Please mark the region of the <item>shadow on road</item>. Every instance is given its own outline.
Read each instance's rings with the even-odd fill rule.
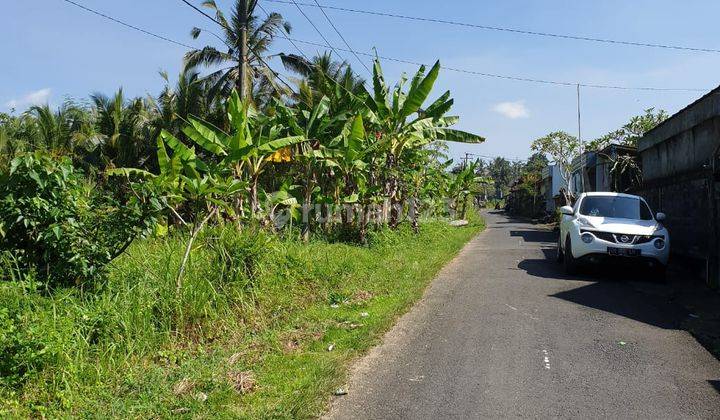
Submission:
[[[719,395],[720,393],[720,380],[709,380],[707,381],[713,388]]]
[[[562,264],[555,262],[556,251],[554,248],[543,248],[544,258],[522,260],[517,266],[532,276],[544,280],[586,281],[593,282],[571,290],[557,293],[549,296],[565,301],[615,314],[664,329],[679,329],[682,321],[687,318],[688,312],[672,302],[671,296],[666,291],[666,286],[653,284],[647,271],[631,267],[593,266],[586,267],[579,275],[569,276],[565,274]],[[649,290],[648,294],[637,290],[638,284]]]
[[[687,316],[687,312],[668,301],[668,299],[661,296],[647,295],[636,291],[628,285],[620,282],[596,282],[585,286],[551,295],[553,297],[577,304],[615,314],[664,329],[679,329],[681,323]]]
[[[541,230],[510,230],[510,237],[522,237],[525,242],[546,243],[555,243],[557,239],[558,235],[556,232]]]

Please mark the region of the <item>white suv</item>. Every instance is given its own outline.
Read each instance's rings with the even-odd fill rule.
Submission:
[[[558,260],[564,262],[567,273],[574,273],[580,262],[598,263],[612,259],[619,258],[645,265],[655,270],[659,281],[663,279],[669,256],[670,239],[667,229],[660,223],[666,218],[662,212],[654,216],[644,199],[634,195],[604,192],[582,193],[573,207],[565,206],[560,209],[562,219],[560,225],[560,234],[558,242]]]

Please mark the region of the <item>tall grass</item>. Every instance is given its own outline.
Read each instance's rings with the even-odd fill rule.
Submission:
[[[209,228],[196,242],[181,290],[176,290],[176,278],[185,242],[183,235],[139,242],[112,264],[107,279],[92,290],[66,289],[43,293],[32,274],[0,283],[0,414],[19,416],[30,415],[100,417],[162,417],[171,415],[280,416],[306,416],[319,413],[332,386],[340,380],[348,360],[369,346],[418,297],[433,274],[482,226],[478,221],[465,229],[452,228],[441,222],[427,222],[419,237],[404,229],[394,232],[374,232],[368,247],[315,240],[305,244],[256,231],[237,232],[232,228]],[[338,351],[326,352],[329,342],[335,343]],[[360,317],[361,310],[373,314],[367,319]]]

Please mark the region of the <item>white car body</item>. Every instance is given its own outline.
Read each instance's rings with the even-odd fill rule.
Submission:
[[[668,263],[670,247],[670,240],[668,231],[661,223],[665,216],[662,212],[654,216],[643,197],[627,194],[603,192],[582,193],[572,208],[566,206],[561,209],[562,216],[558,246],[559,257],[563,258],[571,252],[571,262],[579,260],[594,262],[601,262],[610,257],[629,257],[646,262],[648,265],[663,269]],[[617,217],[606,217],[599,213],[620,214],[615,209],[615,202],[627,212],[632,202],[627,200],[640,200],[637,218]],[[583,206],[585,200],[589,201]]]

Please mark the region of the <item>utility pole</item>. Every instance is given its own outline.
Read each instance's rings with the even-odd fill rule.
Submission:
[[[243,100],[247,99],[248,94],[247,79],[247,61],[248,49],[247,44],[248,40],[247,33],[248,20],[249,16],[248,4],[248,0],[240,0],[241,37],[240,44],[240,58],[237,88],[239,91],[240,98]]]
[[[581,134],[581,116],[580,93],[580,84],[577,84],[577,103],[578,125],[578,139],[580,146],[580,162],[581,184],[582,192],[585,192],[585,178],[584,159],[584,155],[585,149]]]
[[[463,169],[467,167],[467,163],[469,159],[469,157],[471,153],[467,152],[465,152],[465,157],[463,159]]]
[[[581,117],[580,96],[580,84],[577,84],[577,104],[578,126],[578,139],[580,142],[582,151],[584,151],[584,149],[581,134]]]

